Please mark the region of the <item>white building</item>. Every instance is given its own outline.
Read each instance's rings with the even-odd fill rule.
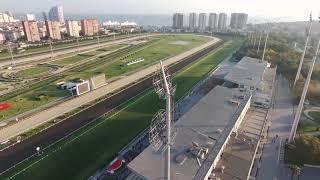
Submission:
[[[196,27],[197,14],[195,13],[190,13],[189,16],[189,29],[194,30]]]
[[[172,24],[173,29],[182,29],[183,27],[183,16],[185,16],[181,13],[174,13],[173,18],[173,26]]]
[[[64,23],[64,19],[63,8],[62,6],[54,6],[56,7],[52,7],[49,12],[49,20],[52,21],[59,21],[60,23]]]
[[[242,13],[233,13],[231,14],[230,27],[233,29],[242,29],[246,26],[248,18],[248,14]]]
[[[35,21],[36,19],[35,15],[33,14],[27,14],[26,17],[27,21]]]
[[[207,17],[206,13],[200,13],[199,16],[199,30],[204,31],[206,28],[207,24],[207,20],[206,15]]]
[[[72,37],[79,37],[80,27],[78,23],[78,21],[67,20],[66,23],[67,34]]]
[[[225,30],[227,27],[227,14],[225,13],[221,13],[219,14],[218,25],[218,29],[221,30]]]
[[[209,25],[209,30],[212,30],[210,31],[217,29],[218,23],[218,15],[215,13],[210,13],[209,16],[209,20],[208,27]]]
[[[10,12],[3,12],[5,13],[0,13],[0,23],[8,23],[15,22],[15,20],[13,16]]]

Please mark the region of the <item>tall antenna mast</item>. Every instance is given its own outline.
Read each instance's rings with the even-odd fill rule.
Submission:
[[[305,55],[309,40],[311,32],[312,24],[313,20],[312,22],[312,13],[310,13],[309,26],[308,25],[307,35],[304,48],[300,61],[297,72],[295,78],[293,85],[293,87],[295,86],[297,81],[298,81],[301,71]]]
[[[307,79],[304,86],[302,93],[297,110],[294,120],[292,129],[291,130],[289,138],[289,142],[293,142],[296,134],[296,132],[299,122],[303,107],[303,106],[308,89],[310,82],[311,78],[315,63],[317,59],[320,46],[320,40],[319,40],[316,51],[315,55],[313,57],[312,63],[311,63],[308,74]]]
[[[161,140],[165,146],[166,152],[165,174],[166,180],[170,180],[171,173],[170,168],[171,170],[171,160],[170,156],[171,152],[171,139],[172,135],[171,130],[172,110],[172,104],[171,99],[174,94],[176,89],[174,85],[172,85],[172,81],[169,74],[162,64],[162,61],[160,61],[160,73],[155,75],[153,80],[153,84],[155,88],[156,93],[160,96],[160,98],[166,99],[166,113],[165,117],[166,123],[161,127],[163,127],[167,128],[164,134],[159,136],[160,137],[165,137],[166,139]],[[152,143],[154,148],[156,144],[162,144],[160,143]],[[158,136],[153,136],[156,137]]]

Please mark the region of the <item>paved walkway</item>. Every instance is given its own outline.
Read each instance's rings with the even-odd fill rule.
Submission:
[[[258,180],[289,180],[291,177],[291,169],[287,168],[283,161],[284,153],[284,147],[285,139],[289,137],[289,136],[293,121],[293,108],[291,98],[291,93],[288,81],[281,75],[277,75],[275,86],[275,100],[273,108],[271,111],[271,115],[270,120],[271,124],[267,140],[263,150],[263,153],[261,159],[261,167],[259,173],[257,177]],[[274,138],[277,134],[280,138]]]
[[[127,86],[136,81],[157,71],[158,71],[159,67],[157,63],[156,65],[152,65],[138,72],[131,74],[109,84],[105,86],[83,95],[72,99],[57,105],[53,107],[38,113],[21,121],[17,123],[7,127],[0,130],[0,142],[3,142],[9,139],[25,132],[66,113],[76,109],[81,106],[104,96],[109,93],[114,92],[114,91]],[[164,60],[163,64],[166,66],[177,62],[182,59],[191,55],[213,44],[217,43],[220,40],[216,38],[212,38],[212,40],[202,45],[185,52],[173,57]]]

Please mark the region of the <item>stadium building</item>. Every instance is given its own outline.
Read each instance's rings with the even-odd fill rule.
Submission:
[[[265,117],[262,115],[258,122],[250,118],[255,108],[255,98],[263,96],[271,96],[273,83],[276,72],[276,68],[271,68],[267,62],[247,57],[244,57],[241,61],[237,63],[229,73],[224,77],[225,82],[223,86],[216,86],[176,122],[174,126],[176,132],[171,148],[171,179],[178,180],[194,179],[198,180],[219,179],[232,179],[236,178],[245,179],[249,179],[255,154],[261,138],[261,134],[265,126]],[[164,179],[165,165],[164,149],[155,150],[152,146],[148,146],[144,151],[128,164],[128,168],[132,172],[126,180]],[[251,122],[256,126],[253,131],[248,126]],[[238,149],[243,149],[243,151],[230,152],[230,149]],[[267,109],[260,108],[261,113],[267,114]],[[229,163],[234,160],[235,164]],[[225,161],[227,157],[229,161]]]

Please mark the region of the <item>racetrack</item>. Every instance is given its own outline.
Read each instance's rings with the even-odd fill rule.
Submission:
[[[5,150],[0,152],[0,172],[2,172],[26,158],[30,156],[35,153],[35,149],[38,145],[42,148],[46,147],[76,130],[84,126],[90,122],[93,122],[96,118],[117,107],[124,102],[133,97],[139,95],[139,93],[145,90],[151,86],[152,77],[149,77],[144,80],[137,83],[120,92],[85,110],[50,128],[38,134],[33,137]],[[199,52],[194,54],[175,64],[170,67],[169,70],[171,73],[175,73],[192,62],[197,60],[222,44],[222,42],[213,45]]]

